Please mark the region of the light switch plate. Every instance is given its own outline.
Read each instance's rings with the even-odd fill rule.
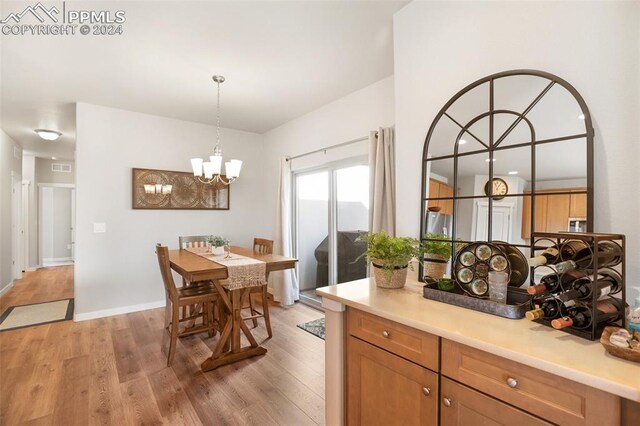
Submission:
[[[93,226],[93,232],[96,233],[105,233],[106,231],[106,223],[94,223]]]

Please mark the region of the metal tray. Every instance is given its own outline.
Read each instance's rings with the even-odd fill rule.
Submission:
[[[531,303],[532,297],[524,289],[509,287],[507,295],[507,304],[498,303],[487,299],[482,299],[469,296],[463,293],[455,293],[438,290],[436,282],[432,284],[428,284],[423,287],[423,297],[428,299],[462,307],[503,317],[513,319],[519,319],[525,317],[525,312],[531,309]]]

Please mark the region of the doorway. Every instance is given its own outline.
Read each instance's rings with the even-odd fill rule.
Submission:
[[[53,184],[39,184],[39,264],[44,267],[72,265],[74,261],[74,249],[75,189],[73,185]]]
[[[316,168],[294,174],[294,192],[295,248],[298,261],[298,273],[300,285],[300,300],[313,306],[320,307],[320,298],[314,293],[317,288],[367,277],[366,260],[361,256],[366,249],[366,243],[359,241],[357,236],[368,230],[369,214],[369,169],[365,158],[329,164]]]
[[[488,217],[489,205],[488,201],[477,201],[477,217],[475,223],[475,241],[512,241],[512,220],[514,208],[514,203],[493,201],[492,212],[492,235],[490,239],[488,237]]]

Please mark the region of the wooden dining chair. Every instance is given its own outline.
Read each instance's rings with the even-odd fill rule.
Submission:
[[[194,236],[179,236],[179,248],[182,249],[200,247],[206,247],[207,245],[208,235],[198,235]],[[187,316],[193,310],[194,306],[183,306],[182,311],[182,316]],[[183,288],[191,285],[198,285],[198,283],[188,283],[183,276],[182,281]]]
[[[261,254],[272,254],[273,252],[273,247],[274,241],[272,240],[261,238],[254,238],[253,249],[257,252]]]
[[[215,333],[217,324],[213,314],[214,310],[214,305],[218,302],[219,294],[212,283],[199,283],[199,285],[176,288],[171,271],[168,247],[157,244],[155,248],[166,293],[165,326],[170,338],[168,354],[167,366],[171,366],[175,353],[177,338],[207,331],[211,338]],[[199,304],[202,309],[191,311],[190,315],[180,315],[180,308],[186,306],[194,306]],[[193,326],[180,330],[180,323],[185,321],[194,322]],[[199,318],[203,319],[201,325],[194,325]]]
[[[272,330],[270,321],[268,295],[268,278],[269,274],[267,273],[265,280],[265,285],[253,288],[248,292],[249,306],[243,306],[243,309],[250,309],[251,315],[243,319],[247,320],[251,319],[254,327],[257,327],[257,319],[262,317],[265,321],[265,324],[269,338],[272,338]],[[271,240],[260,238],[254,238],[253,250],[257,253],[264,254],[273,254],[273,240]],[[254,301],[252,295],[260,292],[262,300],[262,311],[258,311],[255,307]]]

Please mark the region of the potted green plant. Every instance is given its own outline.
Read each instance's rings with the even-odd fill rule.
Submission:
[[[229,245],[229,240],[224,237],[220,236],[215,236],[211,235],[207,238],[207,242],[210,244],[213,254],[225,254],[224,247]]]
[[[410,267],[410,262],[414,257],[420,259],[423,254],[423,249],[420,243],[417,239],[408,237],[391,237],[384,231],[374,233],[368,233],[360,235],[360,240],[367,242],[367,249],[364,254],[371,265],[376,283],[377,287],[390,288],[401,288],[405,285],[407,274],[407,268]]]
[[[424,275],[432,278],[437,281],[438,279],[442,278],[446,271],[447,264],[452,255],[452,245],[451,238],[443,234],[428,233],[425,241],[424,242]]]

